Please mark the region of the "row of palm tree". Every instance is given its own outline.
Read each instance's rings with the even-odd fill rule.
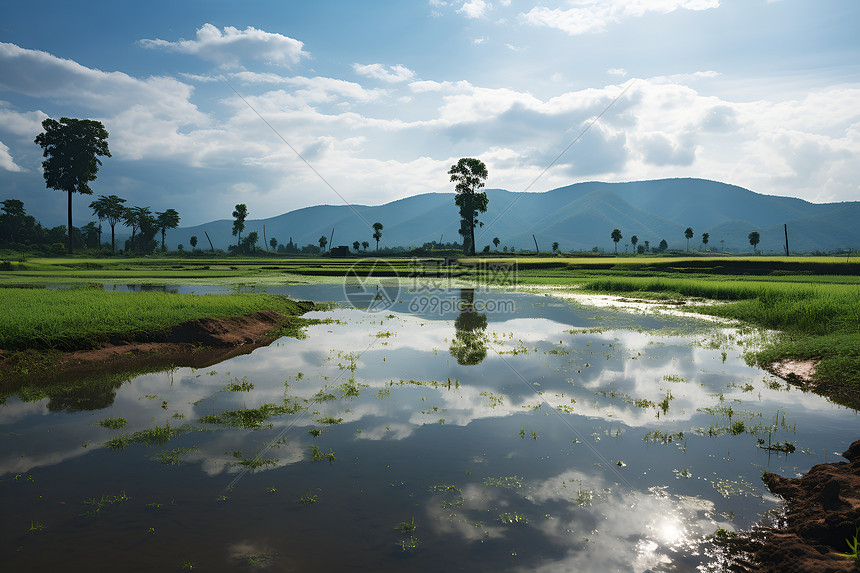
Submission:
[[[134,246],[137,230],[155,233],[160,230],[161,236],[161,248],[165,251],[165,234],[167,229],[176,229],[179,225],[180,217],[177,211],[173,209],[168,209],[163,212],[156,212],[154,217],[149,207],[134,206],[130,207],[123,206],[126,200],[115,195],[104,196],[100,195],[98,199],[91,202],[89,206],[93,210],[93,214],[101,221],[107,221],[111,228],[111,244],[112,252],[115,252],[115,227],[117,223],[121,222],[132,230],[131,243]]]

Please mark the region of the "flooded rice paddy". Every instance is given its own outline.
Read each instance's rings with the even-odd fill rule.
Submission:
[[[0,407],[0,492],[4,570],[150,570],[585,571],[696,571],[714,560],[708,538],[718,529],[745,529],[781,505],[759,481],[763,469],[792,477],[823,461],[834,461],[856,436],[857,413],[805,393],[744,362],[743,353],[761,344],[764,334],[696,320],[597,308],[542,295],[453,289],[432,295],[400,292],[395,304],[376,313],[346,307],[307,315],[325,322],[308,327],[306,339],[286,339],[206,369],[175,368],[127,380],[95,411],[13,397]],[[296,298],[343,300],[341,286],[283,287]],[[217,292],[197,286],[172,288],[189,292]]]

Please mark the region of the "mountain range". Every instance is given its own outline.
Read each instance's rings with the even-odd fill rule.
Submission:
[[[515,247],[517,251],[535,249],[533,234],[541,251],[549,251],[553,242],[558,242],[561,251],[600,249],[613,252],[615,246],[609,234],[619,228],[624,236],[618,244],[618,251],[630,250],[629,237],[636,235],[641,246],[647,240],[653,249],[664,238],[671,249],[686,250],[685,228],[693,228],[695,235],[690,241],[690,250],[713,248],[723,251],[752,252],[747,236],[754,230],[760,234],[759,252],[784,253],[784,225],[788,226],[790,252],[830,251],[860,247],[860,201],[818,204],[795,198],[759,194],[737,186],[704,179],[682,178],[618,183],[583,182],[539,193],[516,193],[500,189],[488,189],[489,210],[479,217],[484,226],[476,230],[476,248],[480,250],[498,236],[500,246]],[[255,230],[263,247],[263,226],[267,237],[285,245],[290,239],[298,245],[317,244],[321,235],[329,239],[334,229],[333,245],[352,245],[353,241],[368,241],[374,249],[372,223],[381,222],[384,226],[380,247],[415,247],[431,241],[462,242],[454,193],[430,193],[416,195],[377,206],[353,205],[321,205],[299,209],[269,218],[246,220],[243,236]],[[170,249],[181,243],[188,249],[191,235],[198,236],[198,248],[208,248],[205,231],[215,247],[223,249],[237,241],[232,234],[232,218],[168,231]],[[702,246],[702,233],[710,234],[708,247]]]

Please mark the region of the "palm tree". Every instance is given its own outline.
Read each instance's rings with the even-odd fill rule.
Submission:
[[[248,213],[247,206],[244,204],[237,204],[231,215],[235,218],[233,225],[232,234],[238,237],[237,245],[241,245],[241,233],[245,227],[245,220]]]
[[[684,234],[687,241],[687,251],[689,251],[689,240],[694,236],[694,232],[692,228],[688,227],[685,231]]]
[[[133,248],[137,229],[140,227],[142,218],[151,214],[149,207],[143,207],[135,206],[133,207],[125,208],[123,212],[122,219],[126,227],[131,227],[132,231],[131,243]]]
[[[368,251],[367,250],[369,247],[369,242],[367,241],[362,241],[361,245],[362,245],[364,251]]]
[[[492,241],[497,251],[500,243],[500,239],[498,237],[494,237]]]
[[[557,242],[553,242],[552,245],[552,250],[553,252],[557,252],[559,248],[559,243]]]
[[[94,215],[101,220],[107,220],[111,227],[112,239],[112,253],[115,249],[115,226],[123,217],[125,209],[123,206],[126,200],[114,195],[106,196],[100,195],[98,199],[91,202],[89,206],[93,211]]]
[[[617,256],[617,245],[619,241],[623,238],[620,230],[618,229],[614,229],[611,234],[611,237],[615,244],[615,253]]]
[[[324,251],[325,249],[326,244],[328,243],[328,240],[323,234],[318,240],[319,245],[321,250]]]
[[[177,211],[173,209],[168,209],[164,212],[156,212],[156,223],[157,227],[161,232],[161,250],[165,252],[165,233],[167,229],[174,229],[178,227],[180,221],[180,217]]]
[[[748,235],[749,243],[753,246],[754,250],[755,253],[757,244],[759,244],[760,240],[760,234],[757,232],[753,231]]]
[[[709,233],[703,233],[702,238],[702,242],[705,247],[708,245],[709,241]]]
[[[276,250],[277,248],[278,242],[276,238],[274,237],[272,237],[269,241],[270,246],[271,244],[272,250]]]
[[[372,226],[374,230],[372,237],[376,240],[376,249],[378,252],[379,246],[379,241],[382,236],[383,225],[379,222],[375,222]]]
[[[360,248],[361,245],[359,241],[354,241],[352,245],[354,250],[354,251],[358,252]]]
[[[636,251],[636,246],[638,242],[638,237],[635,235],[633,235],[630,240],[633,247],[633,252],[635,255]]]

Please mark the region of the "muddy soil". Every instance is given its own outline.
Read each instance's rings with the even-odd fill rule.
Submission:
[[[771,491],[785,499],[787,504],[784,516],[775,525],[761,528],[746,536],[730,539],[726,544],[734,555],[727,568],[731,571],[796,572],[839,572],[860,571],[854,560],[838,554],[851,552],[846,540],[854,540],[860,521],[860,439],[841,455],[849,461],[819,464],[812,467],[807,474],[799,478],[787,478],[768,472],[762,478]]]
[[[127,371],[138,371],[148,367],[169,366],[203,368],[236,356],[249,353],[255,349],[273,342],[272,332],[293,322],[295,317],[282,315],[276,311],[266,310],[243,316],[219,319],[207,318],[190,320],[143,338],[133,336],[117,337],[94,349],[65,352],[42,353],[28,365],[30,372],[20,372],[20,359],[13,354],[6,358],[0,350],[0,367],[7,382],[35,376],[41,385],[80,379],[97,374],[102,375]],[[302,303],[300,308],[305,312],[313,309],[313,303]]]

